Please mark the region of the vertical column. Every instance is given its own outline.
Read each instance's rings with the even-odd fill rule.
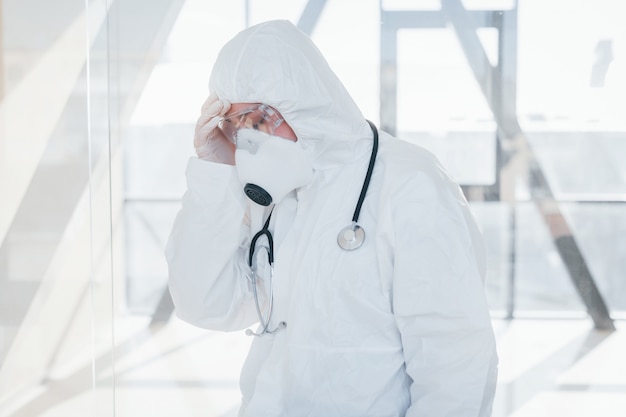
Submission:
[[[498,11],[494,17],[497,22],[499,43],[498,41],[498,61],[496,73],[498,74],[498,97],[496,98],[502,122],[502,130],[508,138],[514,137],[521,130],[518,124],[516,104],[517,93],[516,89],[517,85],[517,65],[518,29],[517,20],[518,12],[517,3],[512,9],[504,11]]]
[[[382,130],[386,131],[392,135],[396,135],[397,115],[397,36],[397,27],[391,23],[389,17],[381,7],[381,19],[382,23],[381,27],[380,44],[380,126]]]

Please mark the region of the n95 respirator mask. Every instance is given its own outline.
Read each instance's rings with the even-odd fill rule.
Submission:
[[[289,192],[312,182],[313,178],[313,166],[311,157],[298,141],[294,141],[271,135],[255,129],[241,129],[237,132],[235,158],[236,169],[240,180],[244,187],[244,193],[254,202],[262,206],[279,203]]]

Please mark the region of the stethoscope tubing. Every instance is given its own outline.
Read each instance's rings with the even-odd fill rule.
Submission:
[[[376,126],[370,121],[366,119],[373,133],[373,145],[366,175],[362,187],[352,219],[352,223],[357,223],[364,200],[369,186],[373,171],[378,151],[379,140],[378,133]]]
[[[281,322],[278,328],[269,331],[269,327],[273,310],[273,278],[274,250],[273,237],[269,229],[272,213],[271,211],[262,229],[254,235],[250,245],[248,260],[248,265],[251,270],[251,284],[257,313],[262,329],[256,333],[251,330],[245,332],[249,335],[261,336],[265,334],[271,334],[276,332],[285,326]],[[266,248],[270,270],[269,283],[268,291],[269,295],[267,311],[264,315],[261,309],[258,294],[256,268],[254,265],[254,254],[257,242],[264,235],[268,241],[268,247]]]

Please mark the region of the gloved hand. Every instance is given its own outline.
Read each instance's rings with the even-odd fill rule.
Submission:
[[[235,145],[228,140],[217,127],[223,115],[229,110],[231,105],[228,101],[219,99],[215,93],[211,93],[203,105],[202,104],[201,114],[196,124],[195,130],[194,145],[198,158],[209,161],[227,164],[231,165],[235,165]]]

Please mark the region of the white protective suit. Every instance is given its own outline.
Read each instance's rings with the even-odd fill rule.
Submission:
[[[490,416],[496,381],[497,359],[494,338],[483,290],[484,254],[482,240],[461,191],[428,151],[380,132],[380,146],[371,182],[358,222],[367,233],[363,246],[353,251],[342,250],[337,243],[338,232],[350,223],[364,179],[372,147],[372,133],[359,109],[309,38],[285,20],[262,23],[241,32],[222,49],[211,75],[210,89],[232,103],[266,103],[278,110],[314,158],[314,181],[293,192],[275,206],[270,225],[275,240],[274,309],[272,327],[284,320],[288,327],[273,335],[255,337],[241,375],[242,405],[239,415],[261,417],[286,416],[347,417],[448,416]],[[178,317],[202,328],[233,331],[256,325],[258,320],[249,283],[246,259],[251,236],[262,227],[261,220],[248,222],[248,204],[234,166],[195,159],[189,161],[186,174],[188,187],[166,249],[170,270],[170,289]]]

